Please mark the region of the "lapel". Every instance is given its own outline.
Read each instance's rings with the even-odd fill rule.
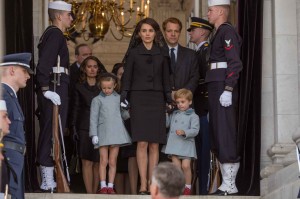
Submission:
[[[185,65],[182,63],[184,60],[184,51],[182,46],[178,44],[177,60],[175,66],[175,72],[177,72],[179,70],[180,66]]]

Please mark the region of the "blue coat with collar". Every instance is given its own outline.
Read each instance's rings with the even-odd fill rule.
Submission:
[[[163,153],[173,155],[184,157],[188,157],[193,159],[197,159],[197,156],[195,144],[195,139],[194,139],[197,135],[199,131],[200,127],[199,118],[192,108],[189,109],[185,111],[183,111],[177,110],[173,112],[169,118],[167,118],[167,125],[168,127],[170,123],[170,129],[168,134],[167,143],[163,148],[162,151]],[[184,130],[185,132],[185,136],[181,136],[176,134],[176,130]]]
[[[11,122],[9,130],[11,131],[5,137],[4,135],[3,141],[8,141],[23,145],[27,144],[25,140],[24,123],[24,116],[16,95],[12,88],[7,85],[2,83],[3,93],[3,100],[5,100],[7,108],[8,116]],[[7,160],[7,162],[16,174],[17,181],[14,180],[14,177],[10,171],[9,184],[9,190],[11,194],[13,199],[15,198],[22,199],[24,198],[24,190],[25,192],[24,183],[24,155],[17,151],[10,149],[6,149],[4,145],[4,155]],[[3,182],[6,183],[8,182]]]
[[[3,100],[5,100],[7,108],[8,116],[11,121],[10,128],[9,127],[10,133],[6,135],[3,139],[5,141],[9,141],[24,145],[26,144],[25,137],[24,126],[24,122],[25,118],[24,117],[23,112],[20,106],[17,98],[14,91],[13,92],[12,88],[7,85],[2,83],[3,93]]]

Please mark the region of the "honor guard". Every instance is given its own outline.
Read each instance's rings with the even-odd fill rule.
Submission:
[[[214,25],[216,31],[211,40],[209,54],[209,69],[207,72],[205,80],[208,84],[209,115],[209,119],[212,143],[212,151],[217,157],[220,163],[220,168],[222,176],[222,184],[214,194],[219,195],[236,195],[238,192],[235,182],[236,177],[239,167],[240,158],[237,149],[237,142],[236,113],[238,93],[237,83],[241,69],[242,71],[242,63],[240,59],[241,39],[240,37],[231,24],[227,22],[230,9],[230,0],[208,0],[208,21]]]
[[[208,63],[206,58],[209,44],[208,43],[208,38],[214,27],[206,20],[201,18],[196,17],[192,17],[190,26],[187,30],[190,36],[190,42],[196,44],[196,56],[198,60],[198,64],[199,74],[198,84],[194,94],[194,107],[196,112],[200,119],[200,131],[196,139],[196,143],[197,153],[199,157],[197,160],[197,173],[199,181],[199,191],[200,195],[206,195],[208,192],[207,187],[208,181],[208,177],[210,165],[210,143],[208,121],[207,117],[208,111],[208,97],[207,86],[205,82],[205,78],[208,67]]]
[[[62,1],[54,1],[48,3],[48,10],[49,18],[52,23],[44,32],[40,39],[38,46],[39,54],[39,58],[36,72],[38,105],[40,110],[40,116],[39,121],[40,129],[37,153],[37,161],[40,166],[41,179],[42,181],[40,187],[42,191],[54,190],[56,187],[56,183],[54,180],[54,165],[52,151],[52,117],[53,105],[59,105],[59,113],[61,117],[61,121],[62,129],[64,129],[66,124],[68,104],[68,102],[69,70],[68,72],[69,60],[69,52],[67,46],[66,40],[63,34],[66,30],[66,28],[70,27],[72,21],[71,10],[72,5]],[[55,73],[60,79],[59,85],[56,86],[56,91],[54,91],[54,83],[56,84],[59,82],[53,82]]]
[[[1,76],[3,99],[5,101],[7,110],[8,117],[11,122],[9,129],[9,133],[3,137],[3,151],[5,162],[6,167],[3,167],[3,169],[7,169],[1,174],[9,176],[2,176],[2,179],[9,179],[9,182],[1,182],[4,184],[8,183],[9,187],[9,191],[12,199],[23,199],[25,187],[24,186],[24,157],[26,150],[26,144],[24,128],[24,121],[25,119],[17,97],[17,93],[20,88],[26,87],[26,83],[30,76],[29,74],[33,74],[33,72],[30,68],[29,63],[31,59],[31,53],[19,53],[17,54],[12,54],[4,56],[3,63],[0,64]]]

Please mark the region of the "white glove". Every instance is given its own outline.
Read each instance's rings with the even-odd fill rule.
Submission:
[[[122,103],[120,104],[122,108],[126,108],[124,109],[128,108],[129,103],[128,102],[125,98],[125,101],[124,102],[120,102]]]
[[[54,105],[59,105],[61,104],[61,100],[59,95],[55,92],[50,91],[46,91],[44,94],[44,97],[52,101]]]
[[[232,105],[232,92],[228,91],[224,91],[221,95],[219,99],[221,105],[225,107],[227,107],[231,105]]]
[[[98,141],[98,136],[93,136],[92,139],[93,146],[94,145],[98,144],[99,140]]]

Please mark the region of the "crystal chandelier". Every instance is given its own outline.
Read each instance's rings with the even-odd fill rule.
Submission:
[[[117,40],[121,40],[125,37],[130,37],[138,21],[149,16],[150,4],[150,0],[106,0],[84,0],[80,1],[72,0],[64,0],[67,2],[72,4],[72,12],[75,18],[71,26],[68,30],[67,35],[69,38],[73,39],[80,36],[86,41],[92,38],[97,42],[100,38],[102,41],[104,37],[109,30],[113,36]]]

